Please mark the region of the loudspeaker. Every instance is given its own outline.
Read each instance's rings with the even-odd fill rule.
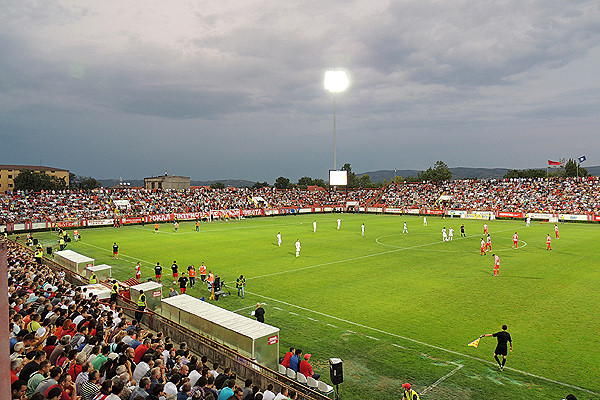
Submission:
[[[48,255],[52,255],[53,250],[51,246],[48,246],[46,249],[47,256]]]
[[[37,238],[33,238],[33,245],[36,246],[38,245],[38,240]]]
[[[330,379],[332,383],[332,384],[337,385],[342,383],[343,381],[343,375],[342,360],[338,358],[330,358],[329,363],[330,361]]]

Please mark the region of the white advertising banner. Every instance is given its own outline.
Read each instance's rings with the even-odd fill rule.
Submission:
[[[531,218],[532,219],[549,219],[553,217],[553,214],[549,213],[527,213],[526,216]]]
[[[87,220],[86,226],[94,226],[111,225],[115,222],[114,221],[113,219],[101,219],[97,220]]]
[[[401,214],[403,213],[403,209],[397,208],[386,208],[385,211],[386,213]]]
[[[407,209],[406,212],[408,214],[418,214],[420,213],[420,209]]]
[[[561,222],[562,220],[566,221],[588,221],[588,216],[586,215],[566,214],[559,214],[558,218]]]

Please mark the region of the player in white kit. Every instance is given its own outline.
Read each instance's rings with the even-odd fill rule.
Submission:
[[[447,241],[448,240],[447,236],[447,232],[445,227],[443,227],[442,232],[442,239],[443,241]]]
[[[408,233],[407,224],[405,221],[403,227],[403,232],[401,233]]]
[[[317,229],[317,221],[315,221],[317,220],[313,221],[313,232],[316,233]]]
[[[365,231],[365,227],[364,222],[361,226],[361,235],[364,236]]]
[[[451,241],[453,240],[454,232],[453,228],[450,227],[448,232],[449,240]]]
[[[296,250],[296,257],[299,257],[300,253],[301,245],[299,240],[298,238],[295,244]]]
[[[427,219],[424,215],[423,222],[423,226],[427,226]]]
[[[277,235],[277,240],[278,246],[281,246],[282,240],[281,234],[279,231]]]
[[[341,220],[339,217],[337,220],[337,230],[340,230],[341,226]]]

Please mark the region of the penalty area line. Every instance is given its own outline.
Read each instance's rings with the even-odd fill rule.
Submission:
[[[490,365],[498,365],[494,362],[467,354],[452,350],[397,334],[389,332],[345,319],[314,310],[260,294],[246,291],[246,293],[275,302],[329,318],[352,325],[390,336],[431,348],[448,353],[464,357]],[[562,382],[556,380],[531,373],[513,368],[505,367],[504,369],[562,386],[581,391],[600,397],[600,393],[574,385]]]
[[[420,396],[422,396],[433,389],[437,386],[442,382],[457,372],[462,368],[463,368],[463,365],[459,364],[458,365],[455,369],[454,369],[439,379],[419,393]]]

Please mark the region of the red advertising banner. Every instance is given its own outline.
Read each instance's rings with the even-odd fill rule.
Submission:
[[[278,343],[278,335],[275,335],[268,338],[268,345],[272,345]]]
[[[600,221],[600,215],[594,215],[592,218],[593,221]]]
[[[498,212],[497,215],[497,217],[504,218],[523,218],[523,213],[519,212]]]
[[[242,215],[245,216],[260,216],[264,215],[264,213],[263,209],[252,209],[248,210],[242,210]]]
[[[170,221],[173,220],[173,215],[171,214],[160,214],[156,215],[149,215],[148,217],[149,221],[154,222],[166,221]]]
[[[203,218],[207,218],[210,214],[207,212],[193,212],[191,213],[175,213],[174,216],[179,220],[194,220]]]
[[[64,227],[76,227],[80,226],[80,221],[59,221],[54,224],[55,226],[63,228]]]
[[[442,210],[425,210],[425,214],[432,215],[443,215],[444,213],[444,211]]]

